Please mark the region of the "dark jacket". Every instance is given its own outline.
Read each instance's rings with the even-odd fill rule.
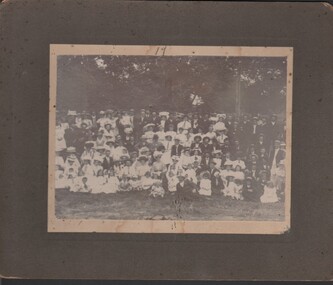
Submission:
[[[175,146],[177,145],[173,145],[171,148],[171,156],[176,155],[176,156],[180,156],[183,149],[183,146],[181,145]]]
[[[108,170],[113,167],[113,160],[110,156],[108,161],[106,157],[104,157],[102,165],[103,167],[103,169],[107,169]]]

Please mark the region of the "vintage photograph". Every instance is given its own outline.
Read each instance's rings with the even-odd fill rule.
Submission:
[[[50,45],[50,110],[49,145],[48,232],[122,232],[145,233],[225,233],[282,234],[290,229],[291,126],[292,80],[292,63],[293,49],[289,47],[158,46],[59,45]]]

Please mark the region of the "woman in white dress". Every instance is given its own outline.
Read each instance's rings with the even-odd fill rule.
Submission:
[[[204,172],[200,181],[199,189],[198,193],[201,195],[206,196],[211,196],[212,192],[211,187],[211,183],[210,176],[208,172]]]
[[[277,190],[272,181],[269,181],[264,187],[264,193],[260,198],[261,203],[274,203],[278,202]]]
[[[58,123],[56,126],[56,151],[61,151],[67,148],[65,139],[64,138],[65,132],[65,128],[60,124],[62,123]]]

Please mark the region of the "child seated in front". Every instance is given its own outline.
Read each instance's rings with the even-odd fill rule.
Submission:
[[[116,177],[113,169],[109,169],[111,170],[104,170],[104,176],[105,180],[101,190],[101,192],[108,194],[109,193],[115,193],[119,190],[118,189],[120,183],[118,178]]]
[[[233,199],[239,200],[243,200],[243,198],[241,194],[242,184],[239,183],[239,181],[235,180],[234,176],[228,176],[227,179],[228,180],[227,185],[223,191],[224,195],[227,196],[231,197]]]
[[[252,177],[247,177],[245,181],[244,186],[242,192],[242,196],[243,196],[245,201],[249,201],[256,202],[259,200],[258,193],[257,188],[256,190],[255,184]]]
[[[127,192],[132,190],[132,188],[129,177],[124,174],[124,176],[123,174],[120,182],[119,185],[119,192]]]
[[[187,179],[188,185],[191,189],[192,187],[192,192],[195,193],[198,187],[197,185],[198,181],[197,179],[196,172],[193,168],[193,166],[192,164],[188,164],[188,166],[184,173],[185,177],[186,181]]]
[[[210,196],[212,195],[211,184],[210,176],[208,172],[204,172],[200,181],[199,188],[198,194],[205,196]]]
[[[138,191],[142,190],[142,185],[140,177],[136,175],[133,175],[131,178],[130,183],[133,191]]]
[[[76,192],[90,193],[92,192],[92,188],[91,187],[88,183],[88,178],[85,176],[83,176],[81,182],[78,187],[78,191]]]
[[[260,198],[261,203],[274,203],[278,202],[277,190],[272,181],[268,181],[264,187],[264,192],[262,196]]]
[[[153,184],[151,188],[151,192],[150,192],[149,196],[153,196],[154,198],[159,197],[164,197],[165,191],[163,187],[162,186],[162,181],[157,179],[156,179]]]
[[[177,191],[177,185],[179,181],[178,180],[177,175],[177,171],[176,167],[172,166],[171,166],[166,174],[168,184],[168,188],[169,192],[174,193]]]
[[[142,178],[142,189],[145,190],[150,190],[153,185],[154,181],[151,177],[150,172],[147,171],[143,177]]]

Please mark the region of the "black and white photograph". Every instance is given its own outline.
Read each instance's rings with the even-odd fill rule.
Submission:
[[[292,47],[210,47],[180,46],[130,46],[50,45],[50,115],[49,138],[49,180],[48,231],[53,232],[121,232],[154,233],[230,233],[281,234],[290,229],[291,125],[292,79]]]

